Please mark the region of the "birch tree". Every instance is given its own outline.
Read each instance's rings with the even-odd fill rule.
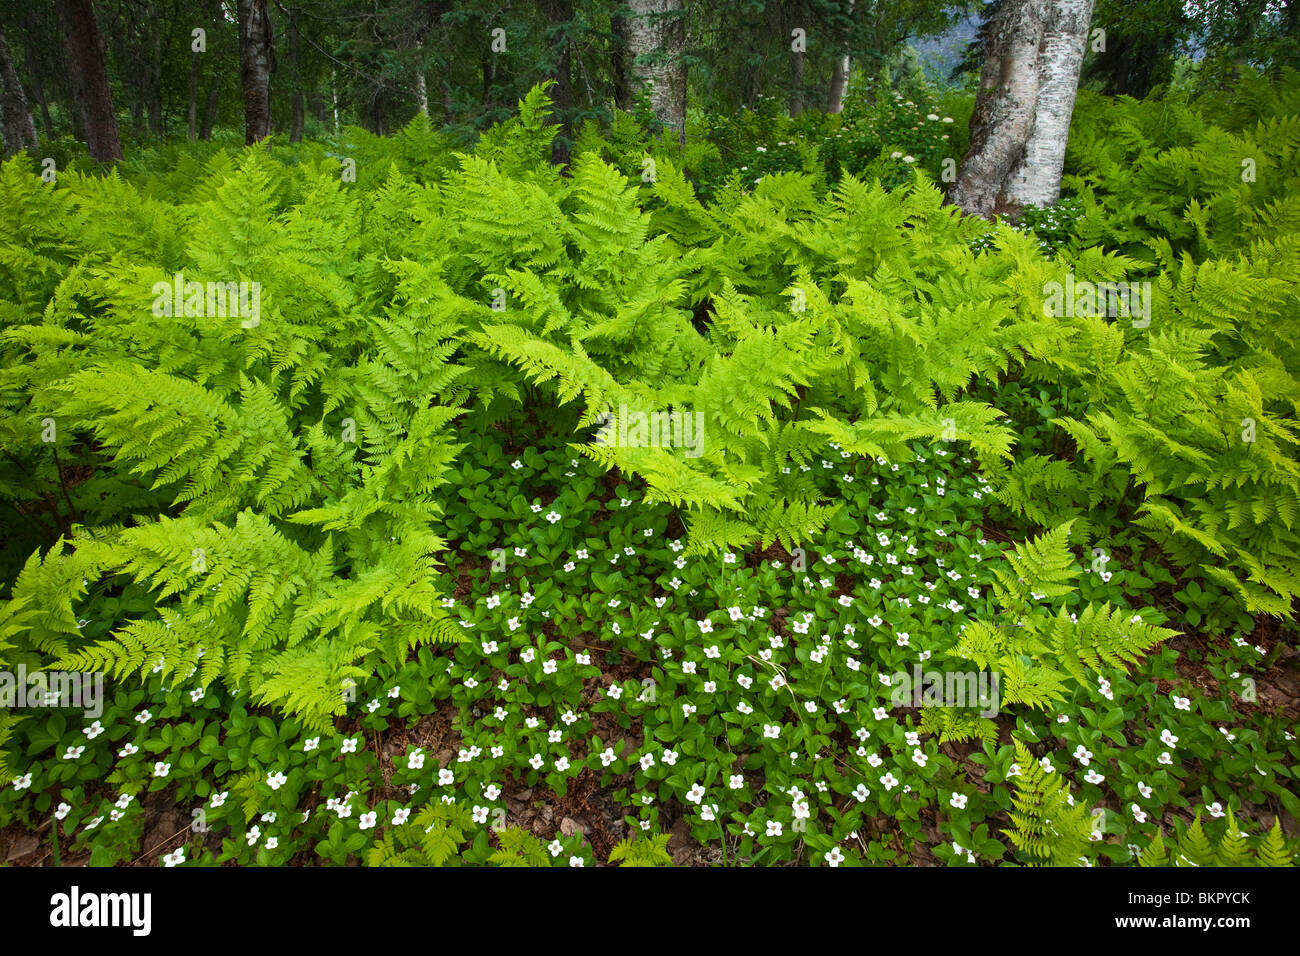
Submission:
[[[1003,0],[988,26],[985,58],[971,124],[971,144],[948,200],[967,213],[988,218],[996,215],[1017,216],[1024,204],[1048,205],[1058,200],[1068,134],[1094,0]]]
[[[616,18],[614,23],[624,46],[625,61],[636,81],[649,88],[651,106],[658,121],[685,141],[686,89],[687,72],[684,57],[686,38],[686,23],[682,0],[629,0],[626,15]]]
[[[239,0],[238,5],[240,62],[245,119],[246,143],[251,145],[271,135],[270,74],[274,68],[273,36],[267,0]]]

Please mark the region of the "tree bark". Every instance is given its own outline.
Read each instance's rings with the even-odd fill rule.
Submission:
[[[212,54],[212,68],[208,82],[203,119],[199,132],[199,138],[206,141],[211,139],[212,132],[217,116],[221,85],[220,56],[214,52],[211,45],[216,39],[222,23],[222,8],[219,0],[213,0],[208,9],[208,22],[205,26],[208,32],[208,54]]]
[[[1033,124],[1020,161],[1009,173],[1006,192],[1010,201],[1018,206],[1030,203],[1040,206],[1051,205],[1059,200],[1061,180],[1070,125],[1082,63],[1084,57],[1094,0],[1056,0],[1052,4],[1040,44],[1037,68],[1037,98]]]
[[[270,75],[274,67],[273,33],[270,21],[267,0],[238,0],[240,60],[246,131],[246,143],[251,145],[271,135],[270,87]]]
[[[804,109],[805,53],[800,51],[795,51],[791,53],[793,58],[792,67],[793,94],[791,98],[790,115],[794,117],[800,116]]]
[[[832,73],[828,92],[826,113],[835,114],[842,112],[851,66],[850,56],[846,54],[835,58],[832,67]]]
[[[415,41],[416,61],[414,75],[414,92],[418,113],[428,114],[429,110],[428,87],[427,79],[425,70],[424,37],[422,36]]]
[[[833,114],[842,113],[849,78],[851,70],[851,56],[846,50],[841,53],[837,52],[832,65],[832,74],[828,91],[826,112]],[[854,8],[854,1],[850,0],[848,7],[850,17]],[[846,38],[842,36],[838,39],[840,44],[847,44]]]
[[[151,135],[160,138],[166,135],[162,93],[162,27],[156,24],[149,24],[152,34],[148,46],[149,55],[146,72],[145,106]]]
[[[556,34],[553,43],[552,54],[555,59],[555,84],[551,91],[551,96],[561,127],[559,135],[553,143],[552,162],[557,165],[565,165],[569,162],[570,152],[567,140],[573,134],[567,118],[573,104],[570,40],[568,32],[574,18],[573,0],[543,0],[543,7],[549,26]]]
[[[665,128],[674,132],[685,143],[686,86],[687,72],[683,55],[685,48],[685,19],[682,0],[629,0],[630,15],[622,22],[632,74],[643,85],[649,88],[651,107],[656,117]]]
[[[217,116],[219,106],[220,86],[220,74],[219,69],[215,63],[209,81],[203,121],[199,136],[203,140],[210,140]]]
[[[35,153],[40,147],[23,90],[12,61],[5,35],[0,30],[0,131],[3,135],[4,155],[9,156],[24,148],[29,148]]]
[[[288,37],[291,71],[294,88],[292,97],[290,142],[298,143],[302,139],[304,127],[304,96],[299,57],[299,32],[296,13],[292,10],[288,12]]]
[[[42,76],[41,62],[37,58],[32,39],[35,28],[34,18],[29,13],[25,19],[24,42],[25,64],[31,80],[32,89],[40,109],[44,131],[47,139],[54,139],[54,133]]]
[[[103,39],[91,0],[58,0],[58,8],[61,16],[73,95],[83,122],[87,146],[92,157],[98,162],[109,163],[122,158],[118,128],[105,63]]]
[[[1015,219],[1026,202],[1046,205],[1058,200],[1066,142],[1094,0],[1004,0],[990,23],[985,58],[971,124],[971,145],[948,200],[967,213],[989,218],[999,214]]]
[[[192,49],[189,83],[188,110],[187,118],[188,138],[192,143],[197,137],[198,90],[200,69],[200,54]]]

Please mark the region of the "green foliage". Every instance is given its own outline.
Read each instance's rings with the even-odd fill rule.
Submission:
[[[1075,802],[1067,786],[1057,774],[1044,770],[1023,745],[1016,741],[1017,763],[1023,769],[1016,775],[1012,809],[1008,813],[1013,826],[1004,832],[1030,865],[1057,866],[1074,866],[1087,859],[1084,855],[1091,830],[1087,806],[1081,802]]]
[[[1170,847],[1166,846],[1163,834],[1157,833],[1154,838],[1142,851],[1137,860],[1138,865],[1144,867],[1173,867],[1184,866],[1207,867],[1294,867],[1300,850],[1295,841],[1285,839],[1278,820],[1264,837],[1251,837],[1243,833],[1234,814],[1229,810],[1226,828],[1216,840],[1205,833],[1199,811],[1191,824],[1180,827]]]
[[[721,150],[648,143],[632,120],[582,130],[565,175],[549,164],[557,132],[539,89],[512,119],[460,153],[422,120],[387,139],[347,129],[336,141],[242,151],[170,148],[104,178],[67,171],[45,184],[23,157],[0,166],[0,447],[10,462],[0,493],[21,531],[5,539],[0,665],[93,670],[109,675],[103,716],[5,711],[0,825],[58,821],[69,852],[117,862],[138,856],[146,801],[169,800],[206,816],[168,852],[169,865],[280,864],[304,857],[339,865],[588,865],[614,844],[613,863],[664,864],[664,822],[683,818],[707,859],[724,865],[1128,862],[1200,792],[1207,806],[1294,805],[1295,736],[1267,706],[1240,708],[1237,696],[1278,662],[1278,637],[1252,634],[1251,612],[1289,613],[1296,561],[1296,345],[1286,333],[1300,246],[1280,204],[1244,244],[1155,226],[1131,248],[1069,239],[1068,213],[1036,222],[1043,237],[959,217],[925,171],[827,177],[802,142],[756,183],[724,180],[706,201],[686,172]],[[896,676],[959,663],[1000,678],[999,724],[970,705],[895,700]],[[1075,281],[1152,281],[1150,328],[1125,315],[1046,315],[1047,285]],[[592,776],[625,813],[626,833],[546,838],[530,803],[582,794]],[[176,273],[188,282],[260,282],[258,315],[168,302]],[[1082,209],[1122,191],[1118,159]],[[1090,831],[1084,804],[1125,807]],[[356,183],[340,178],[340,155],[362,155]],[[1211,675],[1192,685],[1180,653]]]
[[[624,839],[612,848],[609,855],[609,863],[617,862],[623,867],[672,867],[672,859],[665,849],[671,834],[656,834],[644,837]]]

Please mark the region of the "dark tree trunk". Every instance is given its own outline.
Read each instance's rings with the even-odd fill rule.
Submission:
[[[291,10],[288,13],[288,30],[289,52],[294,90],[292,100],[292,115],[290,141],[296,143],[302,139],[304,124],[304,94],[301,76],[299,53],[299,35],[296,12]]]
[[[92,157],[98,162],[109,163],[122,158],[118,128],[105,63],[103,39],[91,0],[58,0],[58,8],[62,21],[73,95],[82,118],[87,146]]]
[[[804,109],[805,56],[804,52],[797,51],[792,53],[793,60],[792,69],[793,93],[791,99],[790,112],[792,117],[800,115]]]
[[[198,138],[206,141],[211,139],[213,128],[215,124],[219,107],[220,87],[221,83],[219,69],[215,64],[209,80],[203,121]]]
[[[39,144],[23,90],[12,61],[5,35],[0,31],[0,130],[3,134],[5,156],[9,156],[24,148],[29,148],[34,152],[39,149]]]
[[[615,39],[612,52],[612,69],[615,105],[621,110],[630,111],[633,106],[631,71],[631,63],[632,55],[629,48],[627,20],[617,8],[611,14],[611,31]]]
[[[557,165],[567,165],[570,157],[570,149],[568,140],[572,138],[572,129],[569,115],[573,106],[570,29],[574,18],[573,0],[544,0],[543,7],[549,24],[554,33],[552,41],[555,60],[555,85],[551,92],[557,115],[561,122],[561,129],[552,149],[552,162]]]
[[[187,121],[188,139],[192,142],[196,140],[198,132],[197,127],[198,95],[200,68],[200,54],[192,50],[190,71]]]
[[[54,133],[42,76],[41,63],[37,58],[32,39],[35,28],[34,18],[28,15],[25,21],[24,51],[27,70],[30,76],[32,89],[40,109],[43,127],[47,139],[53,139]]]
[[[240,61],[246,132],[246,143],[251,145],[271,135],[270,76],[274,68],[274,41],[267,0],[238,0]]]
[[[161,41],[162,27],[154,25],[150,25],[154,27],[149,45],[150,55],[148,63],[145,104],[147,112],[150,134],[156,137],[165,137],[165,122],[162,93],[162,58]]]

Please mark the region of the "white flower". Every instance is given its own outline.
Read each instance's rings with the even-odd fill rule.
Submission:
[[[152,719],[152,714],[146,709],[134,718],[136,721],[142,724],[147,722]]]
[[[1082,766],[1088,766],[1091,758],[1094,755],[1081,744],[1076,749],[1074,756]]]
[[[1094,769],[1086,773],[1084,780],[1095,785],[1100,783],[1106,778]]]
[[[171,853],[165,854],[163,858],[163,866],[169,868],[179,865],[185,861],[185,848],[182,846]]]
[[[956,809],[963,809],[966,807],[968,800],[968,796],[964,794],[953,793],[950,799],[950,805]]]
[[[340,752],[344,754],[356,752],[357,740],[355,737],[344,739],[341,743]]]
[[[138,752],[139,748],[132,743],[127,742],[118,752],[118,756],[124,758],[132,755]]]
[[[267,850],[275,850],[278,846],[278,838],[273,836],[266,839],[265,846]]]
[[[268,775],[267,780],[267,784],[274,790],[278,790],[288,779],[282,772],[277,771]]]
[[[890,791],[895,787],[899,785],[899,782],[891,772],[887,772],[880,780],[886,791]]]
[[[155,777],[166,777],[170,771],[170,764],[159,761],[154,764],[153,773]]]
[[[374,810],[361,815],[358,821],[360,829],[364,830],[372,828],[377,824],[377,814]]]
[[[1172,698],[1174,705],[1177,709],[1185,711],[1190,711],[1190,702],[1189,698],[1181,697],[1173,694]]]
[[[1217,801],[1206,806],[1207,810],[1213,818],[1221,818],[1226,815],[1221,804]]]
[[[254,845],[260,837],[261,833],[259,826],[255,825],[247,831],[245,836],[248,844],[250,846]]]
[[[438,782],[440,786],[451,786],[454,782],[454,772],[449,768],[439,769]]]
[[[569,862],[569,867],[584,867],[584,861],[581,857],[575,856],[571,856]]]
[[[1171,733],[1168,729],[1164,729],[1161,734],[1160,739],[1166,746],[1173,746],[1177,743],[1179,738]]]
[[[686,795],[686,799],[690,802],[700,804],[705,794],[704,788],[697,782],[690,789]]]
[[[548,674],[555,674],[558,666],[556,660],[549,659],[543,662],[543,673]]]
[[[1166,751],[1161,753],[1157,759],[1159,763],[1166,765],[1172,764],[1172,756]]]
[[[69,760],[73,760],[78,759],[85,750],[85,746],[68,746],[62,759]]]
[[[394,813],[392,824],[394,826],[398,826],[404,824],[407,820],[411,812],[409,808],[402,807],[397,809]]]
[[[775,836],[779,836],[782,834],[783,828],[782,824],[778,821],[768,821],[766,824],[766,835],[770,837]]]

